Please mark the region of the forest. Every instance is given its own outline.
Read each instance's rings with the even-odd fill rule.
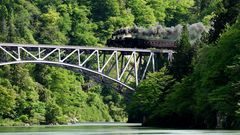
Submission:
[[[126,101],[123,95],[104,85],[95,82],[82,74],[58,67],[48,65],[26,64],[0,66],[0,126],[19,126],[27,124],[33,125],[44,124],[62,124],[82,122],[142,122],[144,126],[152,126],[172,128],[218,128],[235,129],[240,128],[240,18],[240,0],[0,0],[0,43],[7,43],[69,45],[94,46],[103,47],[117,29],[129,27],[136,27],[149,28],[159,25],[166,27],[182,26],[182,31],[177,43],[176,53],[171,63],[165,62],[159,72],[149,73],[146,79],[141,82],[131,97],[130,101]],[[202,23],[207,30],[200,39],[193,43],[190,42],[191,37],[188,26],[195,23]]]

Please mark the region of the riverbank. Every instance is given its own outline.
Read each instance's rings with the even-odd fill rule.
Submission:
[[[62,124],[57,124],[41,125],[37,125],[35,124],[31,125],[27,123],[17,122],[16,122],[14,126],[14,124],[12,125],[1,125],[0,127],[10,127],[8,128],[15,127],[57,127],[55,126],[60,127],[75,126],[133,126],[137,127],[138,126],[142,126],[142,123],[133,123],[117,122],[83,122],[72,124],[74,123]]]

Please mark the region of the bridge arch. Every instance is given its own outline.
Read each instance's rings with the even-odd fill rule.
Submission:
[[[134,92],[134,88],[131,87],[121,82],[120,81],[110,77],[106,75],[95,71],[90,69],[78,66],[65,63],[56,62],[46,61],[14,61],[12,62],[0,63],[0,66],[6,65],[21,64],[28,64],[26,63],[32,64],[30,63],[35,64],[51,64],[58,65],[62,65],[75,68],[81,69],[95,74],[100,75],[117,83],[118,83],[127,88],[130,90],[133,90]]]
[[[27,63],[42,64],[50,64],[70,67],[75,68],[95,74],[101,76],[119,84],[125,87],[130,90],[135,91],[134,87],[129,86],[127,82],[133,79],[137,87],[139,81],[143,80],[149,71],[155,71],[156,67],[155,62],[156,58],[155,57],[156,54],[165,54],[168,56],[168,60],[172,60],[172,55],[175,51],[162,49],[160,50],[139,49],[119,48],[100,48],[94,47],[72,46],[41,45],[17,44],[0,43],[0,66],[4,65],[21,64]],[[96,65],[95,67],[92,65]]]

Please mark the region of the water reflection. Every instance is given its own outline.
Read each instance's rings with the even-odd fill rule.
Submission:
[[[148,134],[155,135],[153,134],[159,135],[163,134],[172,135],[240,135],[240,131],[238,130],[169,130],[163,129],[149,128],[141,127],[141,124],[136,124],[116,123],[82,123],[77,125],[57,126],[43,126],[21,127],[0,127],[0,134],[3,135],[83,135],[108,135],[137,134]]]

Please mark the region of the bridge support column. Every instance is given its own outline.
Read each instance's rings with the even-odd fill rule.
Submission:
[[[138,86],[138,71],[137,60],[137,56],[135,55],[137,55],[135,51],[134,54],[134,64],[135,78],[136,86]]]

